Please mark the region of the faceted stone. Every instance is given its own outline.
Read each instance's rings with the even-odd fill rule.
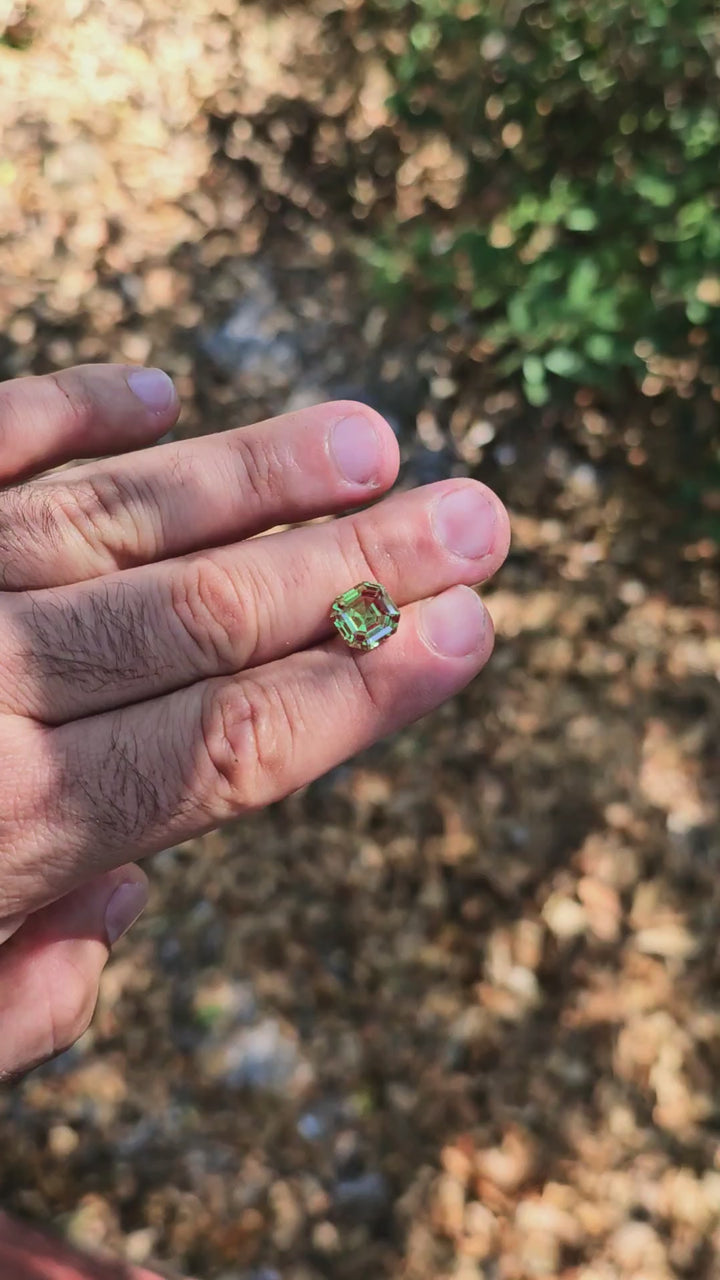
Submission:
[[[373,650],[396,632],[401,614],[385,589],[378,583],[362,582],[336,598],[331,609],[332,621],[342,637],[349,646],[364,651]]]

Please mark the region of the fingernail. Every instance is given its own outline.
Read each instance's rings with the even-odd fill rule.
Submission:
[[[345,480],[355,485],[367,485],[377,481],[379,473],[381,458],[380,443],[376,431],[367,418],[359,413],[340,420],[333,429],[331,437],[331,449],[336,463]]]
[[[440,499],[435,512],[435,528],[440,542],[452,553],[469,558],[479,558],[489,553],[493,544],[496,522],[496,510],[494,504],[479,486],[469,486],[449,493]]]
[[[145,908],[148,898],[147,884],[140,882],[127,882],[120,885],[111,896],[105,912],[105,929],[109,946],[112,947],[132,926]]]
[[[156,413],[161,413],[169,409],[175,398],[175,391],[173,383],[169,376],[162,370],[155,368],[142,368],[130,372],[127,376],[127,381],[130,388],[137,397],[147,408]]]
[[[457,586],[439,596],[424,602],[421,608],[421,630],[427,643],[437,652],[447,657],[465,657],[477,651],[484,637],[486,628],[486,611],[478,596],[469,587]]]

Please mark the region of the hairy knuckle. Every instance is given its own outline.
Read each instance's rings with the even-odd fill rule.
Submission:
[[[153,548],[149,534],[153,524],[147,519],[147,505],[144,495],[138,492],[133,482],[108,472],[65,486],[59,486],[53,490],[53,500],[60,518],[68,531],[81,541],[91,553],[94,561],[102,570],[131,567],[153,557]]]
[[[258,808],[282,794],[290,747],[288,739],[292,733],[281,697],[266,684],[246,678],[240,682],[217,689],[208,699],[203,720],[203,738],[206,757],[210,766],[213,791],[225,802],[231,812],[238,813]]]
[[[78,482],[44,481],[23,485],[0,494],[0,570],[2,586],[17,588],[25,585],[29,574],[33,577],[33,563],[41,559],[46,566],[49,557],[62,557],[63,551],[70,546],[83,548],[84,571],[101,573],[134,565],[152,557],[154,545],[147,497],[129,480],[122,480],[111,473],[102,473]]]
[[[45,555],[54,551],[61,545],[62,537],[59,517],[49,494],[41,485],[23,485],[0,494],[0,586],[10,589],[23,588],[32,574],[38,546],[42,546]]]
[[[49,681],[58,679],[69,689],[96,692],[121,678],[126,686],[162,675],[168,670],[169,657],[159,643],[149,599],[136,585],[122,578],[103,582],[82,594],[59,590],[27,595],[29,606],[23,620],[25,631],[23,658],[26,667],[46,688]],[[51,699],[44,718],[51,720],[53,708]],[[64,710],[61,698],[57,707],[62,717]]]
[[[58,485],[53,491],[53,498],[59,520],[64,526],[66,536],[70,534],[74,541],[78,539],[95,555],[100,551],[100,560],[106,548],[104,535],[108,521],[107,493],[102,497],[96,493],[94,485],[86,482],[70,485]]]
[[[241,585],[235,572],[214,558],[202,556],[188,561],[173,579],[171,585],[172,608],[184,631],[195,647],[213,664],[223,668],[243,664],[255,650],[257,642],[256,610],[253,606],[253,590],[248,577]]]

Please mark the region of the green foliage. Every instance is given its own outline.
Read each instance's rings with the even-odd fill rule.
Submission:
[[[426,290],[448,311],[473,311],[495,352],[501,374],[521,374],[529,401],[546,403],[552,378],[612,387],[623,370],[643,382],[649,369],[669,386],[681,357],[694,358],[698,383],[720,383],[720,12],[705,0],[368,0],[364,12],[367,23],[393,52],[387,55],[395,87],[391,105],[405,127],[424,138],[441,135],[465,174],[453,210],[434,207],[431,195],[421,218],[387,229],[371,250],[371,261],[385,288]]]

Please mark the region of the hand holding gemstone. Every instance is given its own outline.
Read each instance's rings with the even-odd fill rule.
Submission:
[[[500,503],[486,487],[462,477],[376,501],[393,484],[398,468],[397,441],[387,424],[368,406],[346,402],[317,406],[248,428],[147,449],[172,424],[179,408],[172,386],[162,373],[96,365],[0,385],[0,650],[0,1045],[0,1077],[69,1044],[87,1025],[108,950],[143,904],[145,877],[126,859],[148,855],[282,797],[446,700],[477,674],[493,648],[491,620],[471,586],[490,577],[508,551],[508,520]],[[122,456],[89,462],[15,486],[11,481],[73,457],[107,454],[114,447]],[[359,584],[336,596],[346,581]]]

